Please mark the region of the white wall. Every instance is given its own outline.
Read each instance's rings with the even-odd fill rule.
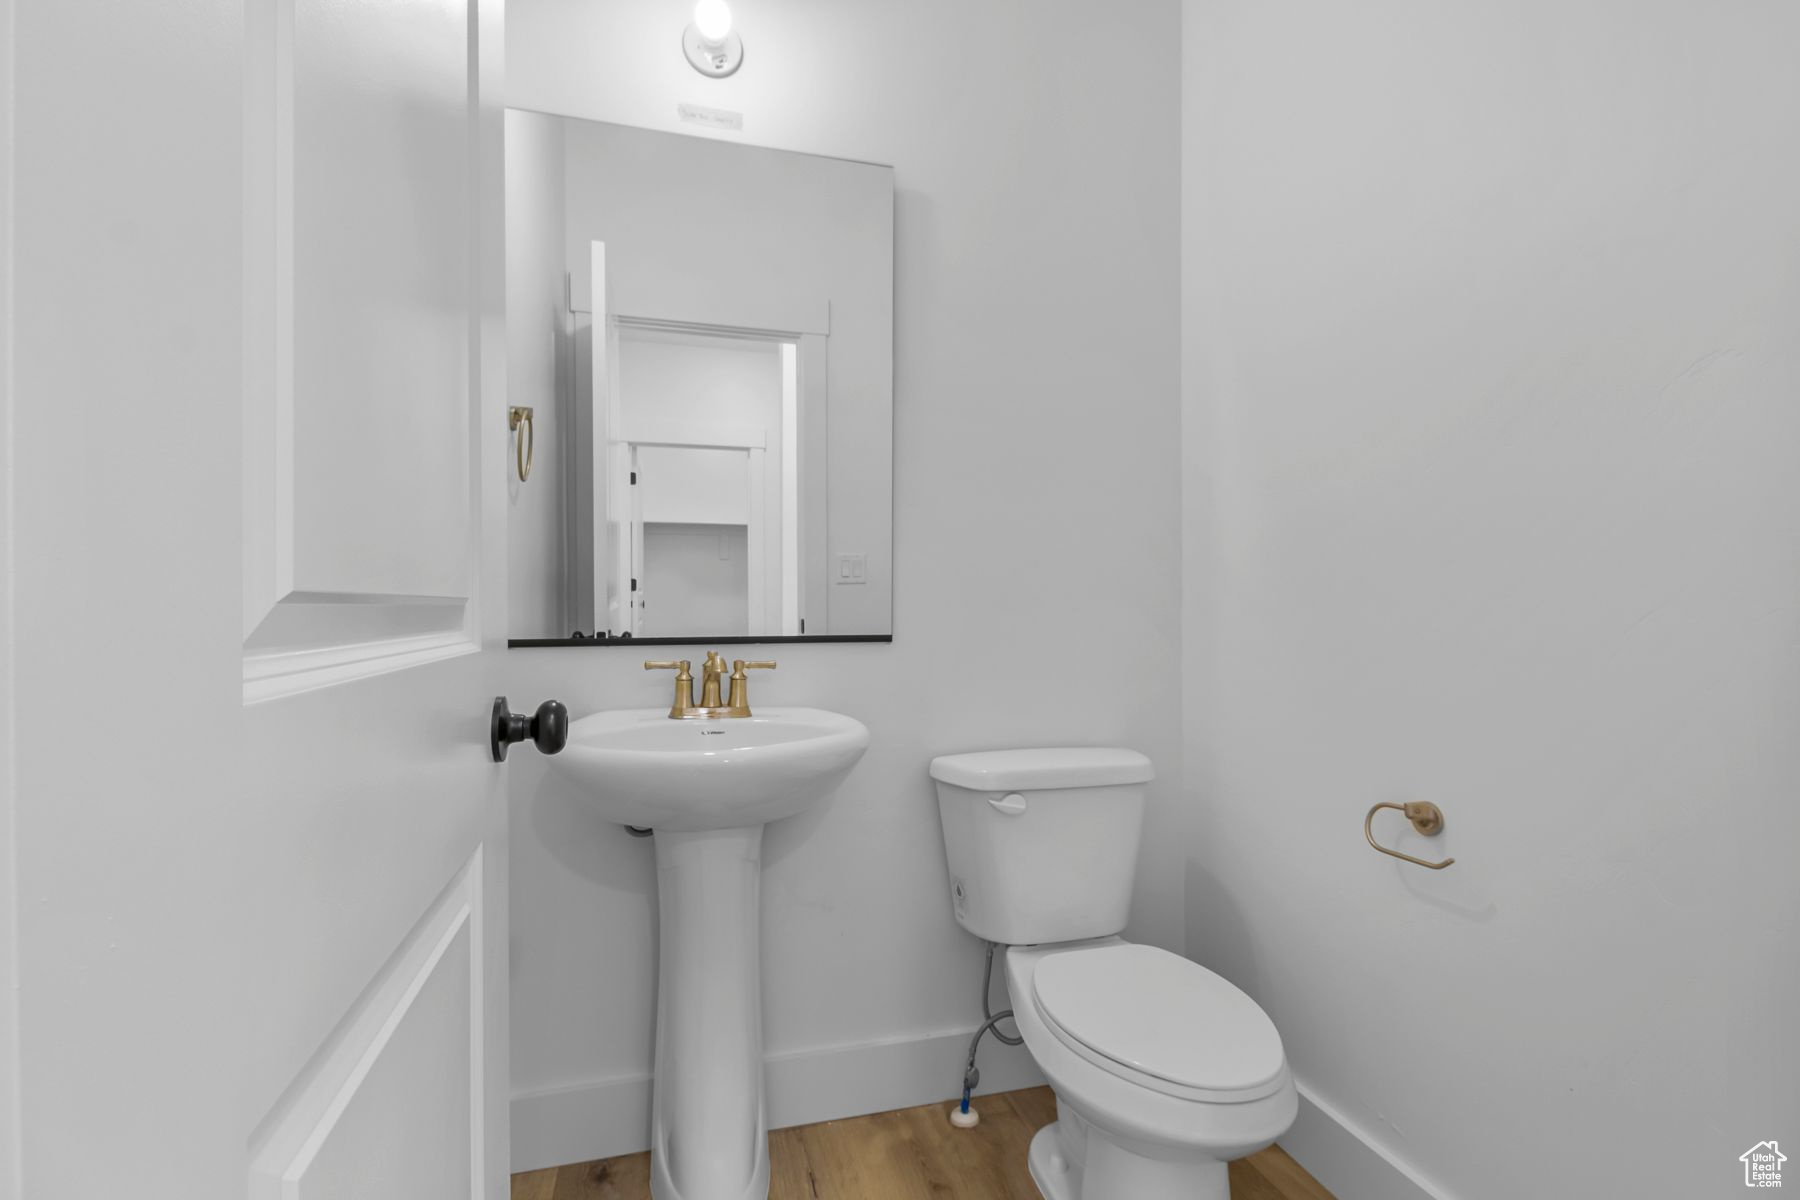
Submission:
[[[1761,1139],[1799,1136],[1800,880],[1789,859],[1800,842],[1800,559],[1795,552],[1800,496],[1800,223],[1800,74],[1792,70],[1800,13],[1790,5],[1626,0],[1264,5],[1245,0],[1189,1],[1185,10],[1184,184],[1185,716],[1188,782],[1199,804],[1187,867],[1189,950],[1247,987],[1271,1011],[1307,1088],[1444,1197],[1714,1196],[1743,1186],[1737,1156]],[[1415,853],[1455,855],[1457,865],[1435,874],[1374,855],[1357,827],[1372,802],[1433,799],[1449,824],[1432,842],[1381,827]],[[1397,1195],[1355,1190],[1326,1173],[1342,1200]]]
[[[620,339],[620,396],[622,415],[627,427],[644,422],[674,423],[709,428],[757,428],[764,433],[771,456],[779,456],[781,428],[781,348],[775,343],[714,338],[699,339],[647,330],[624,330]]]
[[[1173,948],[1182,944],[1178,705],[1177,186],[1178,35],[1174,0],[1125,4],[766,0],[738,7],[749,58],[738,77],[709,83],[674,51],[686,9],[661,3],[516,0],[508,8],[510,104],[672,130],[679,100],[743,111],[746,142],[896,165],[895,644],[779,646],[780,669],[755,681],[761,703],[822,705],[860,717],[874,732],[870,753],[829,808],[770,828],[765,850],[766,1021],[777,1122],[951,1096],[977,1008],[980,944],[953,924],[927,759],[936,754],[992,746],[1103,742],[1139,747],[1159,763],[1131,934]],[[515,1167],[644,1142],[653,996],[653,875],[650,846],[589,818],[533,754],[514,756]],[[668,680],[641,671],[642,654],[611,648],[513,651],[506,660],[515,707],[557,695],[575,710],[666,704]],[[1004,1085],[1008,1062],[1022,1072],[1023,1050],[985,1048],[984,1079]],[[852,1048],[812,1060],[797,1052]]]
[[[693,630],[714,630],[714,636],[746,636],[748,631],[747,526],[738,524],[645,523],[644,574],[650,589],[643,628],[644,636],[690,636]]]
[[[506,132],[508,404],[533,407],[536,447],[530,479],[522,484],[514,473],[508,478],[509,629],[517,636],[563,636],[592,624],[591,614],[578,620],[570,610],[565,490],[579,424],[566,411],[573,398],[573,328],[566,285],[564,257],[564,167],[562,122],[529,113],[507,112]]]

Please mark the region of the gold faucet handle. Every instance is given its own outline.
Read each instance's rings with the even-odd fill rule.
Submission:
[[[647,660],[644,664],[644,670],[677,670],[674,697],[669,715],[673,719],[680,719],[692,716],[695,710],[692,695],[691,661],[687,660]]]
[[[730,677],[730,688],[727,709],[727,716],[747,717],[751,715],[747,695],[747,671],[751,669],[775,669],[777,665],[774,661],[747,661],[739,659],[733,661],[733,671]]]

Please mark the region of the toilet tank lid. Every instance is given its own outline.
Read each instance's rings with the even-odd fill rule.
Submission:
[[[990,751],[939,756],[930,761],[930,775],[936,780],[977,791],[1015,791],[1106,786],[1148,782],[1154,778],[1154,766],[1146,756],[1128,749],[1103,747],[1063,747]]]

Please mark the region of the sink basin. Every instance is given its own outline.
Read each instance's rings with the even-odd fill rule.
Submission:
[[[572,722],[566,746],[550,763],[580,787],[593,811],[608,821],[653,829],[658,897],[657,1013],[651,1139],[652,1200],[767,1200],[770,1172],[763,1081],[760,969],[760,852],[764,825],[821,802],[844,780],[870,743],[869,729],[851,717],[811,708],[767,708],[748,718],[670,720],[665,709],[607,711]]]
[[[800,812],[831,793],[860,759],[869,742],[869,729],[849,716],[812,708],[765,708],[748,718],[670,720],[665,709],[605,711],[572,722],[566,748],[550,761],[581,785],[594,809],[607,820],[664,831],[691,831],[756,826]]]

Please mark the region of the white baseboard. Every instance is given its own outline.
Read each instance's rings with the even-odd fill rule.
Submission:
[[[640,1151],[648,1147],[650,1118],[650,1076],[634,1076],[514,1095],[510,1104],[512,1173]]]
[[[775,1054],[766,1059],[765,1087],[771,1128],[782,1128],[954,1099],[958,1093],[971,1030]],[[636,1075],[514,1095],[511,1104],[513,1173],[641,1151],[649,1146],[650,1076]],[[1025,1048],[1005,1046],[988,1038],[981,1047],[982,1095],[1040,1085],[1044,1079]]]
[[[1303,1082],[1297,1082],[1301,1097],[1300,1112],[1292,1129],[1279,1140],[1281,1146],[1339,1200],[1455,1200],[1448,1192],[1424,1177]]]
[[[955,1099],[970,1032],[956,1032],[775,1054],[766,1059],[765,1085],[771,1129],[806,1124]],[[651,1082],[649,1075],[635,1075],[514,1095],[511,1104],[513,1173],[643,1151],[649,1144]],[[1429,1181],[1303,1082],[1299,1083],[1302,1104],[1294,1126],[1279,1143],[1339,1200],[1456,1200],[1449,1192]],[[1042,1085],[1043,1077],[1024,1047],[1007,1047],[989,1040],[982,1045],[980,1095]]]

